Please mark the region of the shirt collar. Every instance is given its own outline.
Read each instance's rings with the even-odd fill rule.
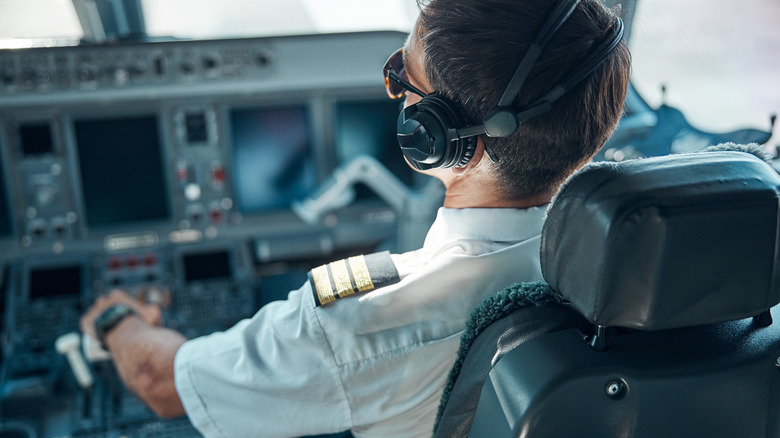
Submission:
[[[526,240],[541,234],[547,208],[546,206],[523,209],[507,208],[476,208],[456,209],[443,207],[438,210],[436,218],[427,235],[424,246],[436,244],[446,240],[457,240],[466,239],[483,240],[499,242],[516,242]]]

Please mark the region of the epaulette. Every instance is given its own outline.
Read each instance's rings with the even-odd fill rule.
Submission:
[[[320,306],[328,304],[336,300],[358,293],[367,292],[400,281],[400,277],[388,251],[371,254],[356,256],[332,262],[313,269],[307,274],[313,293],[316,305]]]

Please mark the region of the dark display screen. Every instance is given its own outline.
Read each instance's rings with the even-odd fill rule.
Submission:
[[[22,154],[26,156],[33,156],[53,153],[53,140],[51,126],[48,123],[44,124],[38,124],[22,125],[18,128]]]
[[[408,185],[412,184],[414,172],[405,162],[397,142],[396,129],[396,124],[400,109],[399,103],[388,100],[382,101],[358,102],[342,102],[336,105],[336,142],[337,154],[340,164],[345,164],[355,157],[362,154],[369,155],[375,158],[384,165],[403,182]]]
[[[237,109],[230,112],[230,125],[232,132],[232,149],[233,173],[237,208],[242,212],[257,212],[270,209],[287,208],[294,200],[302,198],[315,189],[317,181],[315,164],[313,159],[307,111],[303,106],[254,109]]]
[[[0,236],[5,236],[11,234],[11,228],[10,209],[8,195],[5,183],[6,182],[3,167],[2,159],[0,156]]]
[[[29,295],[31,299],[46,297],[77,295],[80,294],[82,287],[82,274],[81,267],[77,265],[65,267],[34,269],[30,271],[29,286]]]
[[[228,278],[232,277],[232,272],[229,253],[226,251],[215,252],[184,255],[183,260],[185,281],[188,282],[222,278]]]
[[[203,143],[208,141],[208,130],[206,117],[203,112],[193,112],[184,114],[184,119],[186,134],[186,139],[188,143]]]
[[[157,118],[153,116],[134,117],[75,121],[75,128],[87,224],[92,226],[167,219],[171,213],[167,196]]]

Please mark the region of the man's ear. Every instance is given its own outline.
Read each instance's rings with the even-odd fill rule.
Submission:
[[[483,137],[479,136],[477,139],[477,142],[474,154],[467,164],[462,167],[452,167],[453,172],[457,174],[464,174],[477,166],[482,159],[485,153],[485,145]]]

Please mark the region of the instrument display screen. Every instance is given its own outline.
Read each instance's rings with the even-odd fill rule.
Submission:
[[[167,196],[159,130],[156,115],[121,118],[80,120],[74,123],[87,225],[92,226],[114,225],[123,223],[169,219],[170,214],[169,200]]]
[[[286,208],[296,199],[302,198],[315,189],[317,183],[315,162],[312,151],[307,109],[303,106],[287,106],[274,108],[234,109],[230,115],[230,127],[232,131],[232,155],[235,192],[239,211],[249,213],[282,208]]]

